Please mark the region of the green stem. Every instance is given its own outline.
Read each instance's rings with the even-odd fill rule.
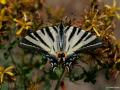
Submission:
[[[58,90],[60,86],[62,80],[65,72],[65,69],[64,69],[60,76],[60,78],[59,78],[55,87],[55,90]]]

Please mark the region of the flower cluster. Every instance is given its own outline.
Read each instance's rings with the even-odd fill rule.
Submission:
[[[4,66],[0,66],[0,83],[3,83],[4,80],[7,76],[9,80],[10,79],[15,80],[15,78],[13,72],[12,72],[14,68],[13,66],[10,66],[6,68]]]
[[[114,19],[118,19],[119,21],[120,17],[120,14],[118,12],[120,9],[118,6],[117,8],[116,2],[117,4],[116,0],[113,0],[113,5],[108,5],[106,4],[102,6],[104,7],[99,8],[99,2],[97,0],[93,0],[91,4],[91,6],[90,10],[86,11],[85,10],[86,14],[84,17],[83,28],[86,29],[86,30],[96,34],[98,36],[102,38],[103,42],[103,47],[96,51],[96,55],[95,53],[90,54],[94,56],[93,59],[94,60],[97,62],[98,69],[102,70],[100,69],[103,68],[107,68],[109,72],[110,73],[114,71],[114,74],[116,73],[118,76],[118,73],[120,69],[119,64],[120,64],[119,59],[120,61],[120,45],[119,41],[115,36],[114,30],[116,29],[115,27],[115,23]],[[115,77],[112,78],[116,78],[116,77],[116,75],[113,75],[111,76],[115,76]]]

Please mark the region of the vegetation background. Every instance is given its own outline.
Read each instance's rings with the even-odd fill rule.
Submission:
[[[0,89],[3,90],[56,90],[61,89],[59,90],[112,90],[109,87],[119,87],[120,90],[120,73],[119,75],[120,67],[120,29],[119,31],[120,25],[120,17],[119,13],[120,7],[120,0],[0,0]],[[86,54],[80,54],[80,58],[78,58],[77,62],[73,63],[71,71],[64,74],[62,74],[63,70],[61,68],[54,72],[50,71],[50,65],[44,57],[44,53],[38,53],[32,49],[32,51],[24,49],[19,48],[18,45],[22,37],[23,37],[31,30],[35,31],[46,26],[57,25],[61,20],[67,25],[71,25],[81,27],[86,30],[98,36],[102,39],[103,43],[103,47],[98,49],[94,52],[90,52]],[[113,90],[117,90],[114,88]]]

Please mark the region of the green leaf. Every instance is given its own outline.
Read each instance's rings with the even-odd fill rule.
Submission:
[[[42,64],[38,61],[34,63],[34,67],[36,68],[40,68],[41,65],[39,64]]]
[[[91,82],[93,84],[97,83],[96,82],[95,77],[96,79],[96,69],[94,67],[92,70],[92,67],[90,71],[86,71],[84,68],[84,76],[85,74],[84,78],[85,76],[84,82]]]
[[[15,40],[11,43],[10,44],[8,48],[8,52],[9,51],[13,48],[17,46],[18,40]]]
[[[45,58],[44,54],[41,53],[40,58],[41,61],[44,66],[46,64],[48,60]]]
[[[1,49],[5,48],[5,46],[0,44],[0,49]]]
[[[29,73],[32,69],[26,66],[24,67],[23,68],[23,72],[25,75]]]
[[[8,90],[8,86],[7,83],[3,83],[0,87],[0,90]]]
[[[49,73],[49,78],[53,80],[57,80],[59,78],[57,74],[55,72],[51,71]]]
[[[63,69],[62,67],[56,67],[55,71],[54,71],[58,77],[60,77],[62,73]]]
[[[32,69],[30,72],[26,74],[27,79],[30,80],[31,80],[33,74]]]
[[[80,72],[74,72],[70,73],[70,76],[69,77],[71,81],[76,81],[80,80],[84,78],[84,73],[80,74]]]

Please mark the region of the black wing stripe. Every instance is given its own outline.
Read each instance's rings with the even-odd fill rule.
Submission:
[[[38,46],[47,51],[50,51],[50,48],[49,48],[45,45],[42,43],[41,42],[36,35],[36,39],[38,40],[36,40],[32,38],[28,35],[26,36],[24,37],[26,38],[22,38],[27,40],[28,40],[28,41],[33,43],[33,44]],[[34,32],[34,34],[35,34],[35,33]],[[37,36],[37,33],[36,34]]]
[[[87,45],[76,51],[75,53],[80,53],[80,51],[87,50],[92,50],[97,48],[101,46],[102,46],[102,42],[97,42],[99,43],[95,43],[87,46]]]
[[[57,34],[58,32],[57,27],[55,26],[51,27],[54,29]]]
[[[80,28],[76,28],[76,31],[74,35],[70,41],[69,44],[70,42],[70,47],[73,47],[77,41],[78,41],[81,36],[79,35],[77,35],[77,33],[79,29]],[[81,35],[85,34],[83,33],[85,32],[81,32]]]
[[[81,39],[87,38],[86,37],[89,33],[85,31],[86,32],[82,35]]]
[[[84,39],[86,40],[92,37],[93,36],[90,32],[89,35]]]
[[[53,42],[54,42],[54,38],[51,32],[50,31],[49,27],[46,27],[45,29],[47,33]]]
[[[39,30],[45,35],[45,33],[43,29]]]
[[[58,25],[59,31],[59,35],[61,40],[60,41],[62,40],[64,36],[63,37],[64,33],[64,27],[62,23],[60,23],[59,27]]]
[[[30,33],[29,36],[34,39],[37,40],[33,33]]]
[[[95,45],[99,46],[99,43],[101,43],[94,34],[93,36],[90,36],[92,37],[86,40],[87,41],[84,40],[80,41],[82,42],[77,45],[80,47],[74,47],[75,50],[82,50],[86,48],[87,49],[88,48],[97,47]],[[82,44],[81,45],[81,43],[82,43]],[[97,45],[97,43],[98,43],[98,44]]]
[[[83,40],[84,45],[85,45],[93,41],[97,38],[94,34],[93,36],[92,36],[88,39],[87,40]]]
[[[67,39],[68,40],[70,36],[70,34],[71,34],[74,27],[70,26],[72,27],[68,27],[70,28],[65,30],[68,30],[66,31]]]
[[[77,46],[80,42],[81,44],[81,42],[83,39],[88,33],[89,32],[84,32],[84,33],[81,37],[73,47]],[[81,32],[82,32],[82,31],[81,30]]]
[[[54,28],[53,27],[49,27],[51,33],[54,39],[54,43],[56,40],[56,38],[58,34]],[[52,42],[53,44],[53,41]]]
[[[49,39],[49,37],[46,32],[44,27],[43,29],[45,33],[45,35],[41,33],[41,30],[37,30],[36,32],[42,39],[48,46],[49,44],[49,47],[51,47],[51,43]],[[38,42],[39,41],[40,41],[40,45],[43,44],[42,45],[46,46],[42,43],[41,43],[41,42],[36,36]]]
[[[73,52],[72,47],[76,44],[79,39],[80,38],[84,35],[85,31],[84,30],[80,30],[80,32],[77,36],[77,33],[79,29],[80,28],[76,28],[76,30],[74,31],[76,31],[74,35],[71,40],[72,41],[68,41],[68,39],[73,30],[74,26],[73,28],[72,25],[66,33],[66,44],[65,51],[69,53],[66,53],[69,54],[72,52]],[[69,50],[68,51],[69,44],[70,46]]]
[[[76,27],[74,27],[68,39],[68,41],[70,41],[74,35],[77,30]]]
[[[85,47],[96,44],[100,42],[100,41],[96,36],[96,38],[84,45],[83,47]],[[89,39],[90,39],[90,38],[89,37]]]
[[[67,49],[67,53],[68,52],[70,48],[70,44]]]
[[[66,26],[65,31],[65,33],[69,30],[71,26]]]
[[[42,43],[46,46],[50,48],[47,44],[48,43],[44,42],[44,39],[40,38],[42,37],[38,35],[38,32],[35,32],[34,34],[41,42]]]
[[[79,54],[80,52],[84,52],[86,50],[92,50],[97,48],[101,46],[102,46],[102,42],[99,42],[85,47],[83,47],[80,49],[75,51],[74,53]]]
[[[77,33],[77,35],[81,32],[81,28],[80,27]]]
[[[25,38],[23,38],[20,44],[21,45],[25,46],[29,46],[33,47],[36,46],[34,47],[39,47],[39,46],[31,42]],[[40,46],[40,48],[41,48],[41,47]]]
[[[51,33],[52,33],[54,40],[54,42],[51,40],[47,34],[48,37],[46,38],[49,38],[49,40],[52,46],[53,46],[54,46],[54,50],[55,49],[54,51],[53,48],[51,46],[51,48],[53,51],[53,52],[57,52],[58,50],[57,44],[58,36],[57,38],[58,34],[57,32],[59,31],[55,32],[57,31],[52,27],[49,27]],[[58,28],[55,26],[54,26],[54,27]]]
[[[102,46],[102,42],[99,42],[85,47],[83,49],[85,48],[88,49],[90,46],[90,49],[97,48],[101,46]]]
[[[66,30],[65,28],[65,34],[66,40],[65,51],[67,51],[70,44],[70,42],[68,40],[73,28],[71,25],[71,27],[69,26],[68,25]]]
[[[54,45],[53,47],[54,52],[55,50]]]
[[[34,46],[38,47],[39,46],[31,42],[25,38],[23,40],[22,38],[22,43],[23,43]]]

